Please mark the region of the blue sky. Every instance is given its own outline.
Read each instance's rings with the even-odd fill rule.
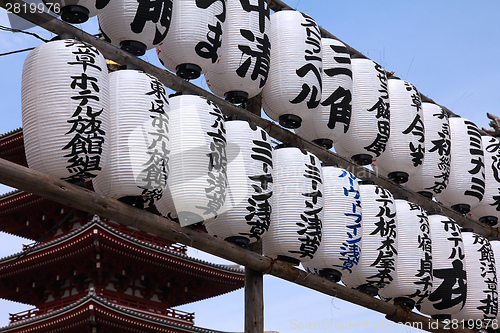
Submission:
[[[387,70],[415,85],[421,92],[460,115],[473,121],[480,127],[488,127],[487,112],[500,115],[498,90],[500,86],[499,43],[500,22],[498,18],[500,2],[493,0],[474,1],[470,0],[421,0],[417,1],[387,0],[376,1],[368,0],[335,1],[330,0],[287,0],[289,5],[312,16],[318,23],[342,40],[379,63]],[[372,332],[382,331],[407,332],[416,331],[390,323],[380,314],[272,277],[265,277],[265,329],[286,332],[329,331],[340,324],[345,331]],[[236,332],[243,331],[243,290],[181,307],[185,311],[196,311],[196,325],[209,328]],[[3,80],[0,80],[0,133],[21,127],[20,88],[22,65],[27,53],[0,57],[0,67]],[[29,36],[0,31],[0,53],[39,45],[41,41]],[[19,240],[4,234],[0,234],[0,258],[20,251],[22,243],[31,243],[27,240]],[[0,327],[8,324],[8,314],[22,311],[31,307],[0,300]],[[97,33],[97,27],[95,19],[81,27],[89,33]],[[4,10],[0,8],[0,25],[10,26]],[[224,262],[193,250],[192,255],[217,262]],[[159,66],[155,53],[150,51],[144,58]],[[31,30],[48,39],[53,35],[37,28]],[[320,323],[316,328],[306,329],[307,323]],[[7,191],[6,187],[0,186],[0,193]]]

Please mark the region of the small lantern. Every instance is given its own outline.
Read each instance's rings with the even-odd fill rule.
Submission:
[[[408,82],[393,76],[388,79],[388,86],[390,106],[390,134],[385,151],[376,159],[376,165],[382,173],[385,176],[397,183],[406,183],[409,177],[416,173],[422,166],[424,159],[425,139],[423,114],[420,95],[416,88]]]
[[[225,97],[230,103],[244,103],[249,99],[259,94],[266,83],[270,66],[270,53],[271,45],[269,37],[269,9],[267,0],[250,1],[246,0],[226,0],[227,14],[220,52],[220,58],[211,71],[205,74],[207,85],[214,94]]]
[[[164,40],[157,47],[157,54],[160,61],[166,68],[175,73],[182,78],[187,79],[194,79],[199,77],[201,73],[205,73],[210,70],[218,60],[220,56],[220,49],[222,42],[223,27],[226,19],[226,5],[224,1],[213,1],[205,2],[194,0],[173,0],[172,20],[169,31]]]
[[[182,94],[170,97],[170,140],[169,177],[167,183],[168,189],[156,204],[158,211],[164,216],[173,218],[178,217],[181,226],[199,223],[215,217],[221,213],[226,199],[227,176],[226,137],[223,115],[220,110],[215,104],[200,96]]]
[[[291,10],[282,10],[271,15],[271,64],[268,81],[262,93],[263,108],[267,115],[274,120],[279,122],[282,126],[289,128],[299,128],[302,122],[312,117],[321,102],[322,92],[322,61],[321,32],[314,19],[303,13]]]
[[[22,104],[22,117],[26,157],[29,167],[41,172],[70,181],[79,182],[95,177],[100,171],[105,162],[103,153],[107,144],[109,101],[109,83],[106,62],[100,51],[91,45],[77,40],[66,39],[52,41],[37,47],[26,58],[23,69],[21,90]]]
[[[61,15],[61,19],[66,22],[75,24],[82,23],[86,22],[89,18],[94,16],[100,13],[100,10],[107,6],[110,1],[111,0],[47,0],[42,0],[47,7],[52,11],[57,13]]]
[[[398,241],[399,236],[396,226],[396,208],[392,194],[387,190],[379,186],[364,182],[360,182],[359,189],[361,201],[362,225],[362,254],[357,265],[351,274],[346,275],[342,275],[342,281],[348,286],[373,296],[377,295],[379,291],[387,287],[394,278],[396,264]]]
[[[351,118],[352,98],[352,75],[351,62],[348,49],[342,42],[331,38],[322,38],[322,95],[321,102],[316,112],[313,112],[309,120],[302,123],[301,127],[296,129],[297,134],[326,148],[331,149],[338,136],[346,133],[349,127]]]
[[[334,147],[338,154],[352,160],[356,163],[362,165],[370,164],[374,158],[378,158],[385,150],[390,134],[390,116],[388,86],[386,74],[385,70],[378,64],[368,59],[364,58],[353,57],[351,60],[353,75],[353,88],[351,122],[349,127],[346,133],[339,136],[338,142],[334,142]]]
[[[145,203],[151,205],[162,196],[163,191],[167,185],[169,152],[170,148],[169,137],[169,103],[166,89],[160,81],[154,77],[137,70],[127,69],[122,69],[109,74],[111,95],[110,104],[110,117],[108,135],[108,148],[104,153],[106,157],[106,162],[100,175],[93,180],[94,189],[98,193],[136,205],[141,206]]]
[[[102,11],[99,15],[99,25],[104,35],[110,40],[113,45],[117,46],[130,53],[137,56],[143,55],[146,51],[161,43],[165,38],[169,29],[171,18],[173,4],[173,0],[152,0],[148,1],[126,0],[112,0]]]
[[[269,230],[263,238],[263,253],[268,256],[297,265],[301,262],[306,262],[313,258],[319,247],[322,237],[322,226],[324,202],[322,173],[320,163],[317,157],[293,144],[281,144],[276,147],[272,154],[273,158],[273,189],[271,223]]]
[[[208,233],[245,247],[250,243],[260,240],[269,228],[270,222],[273,178],[272,173],[272,148],[269,135],[261,128],[244,120],[230,120],[226,122],[227,154],[228,164],[227,168],[228,184],[226,202],[223,212],[216,218],[204,223]]]
[[[450,128],[447,113],[439,106],[432,103],[422,102],[424,127],[425,131],[425,158],[422,165],[410,179],[406,185],[408,188],[429,198],[442,192],[447,186],[449,181],[450,167],[450,150],[451,146],[450,137]]]
[[[485,188],[485,180],[484,157],[481,136],[478,128],[474,123],[464,118],[454,117],[449,118],[451,137],[451,146],[450,150],[451,160],[449,180],[449,185],[436,197],[442,203],[463,214],[467,213],[473,208],[479,205],[484,196]]]
[[[358,183],[354,175],[348,171],[334,166],[323,166],[322,168],[324,187],[324,214],[321,244],[313,259],[307,263],[307,270],[337,282],[340,281],[341,276],[350,274],[355,269],[359,262],[361,251],[362,221],[360,196]]]

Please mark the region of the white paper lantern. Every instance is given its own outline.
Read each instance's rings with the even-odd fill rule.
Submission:
[[[424,314],[431,315],[433,319],[450,319],[452,314],[459,312],[465,304],[467,289],[467,274],[465,270],[465,254],[460,227],[451,219],[445,216],[434,214],[428,214],[432,244],[432,285],[433,283],[432,293],[419,305],[417,305],[418,310]]]
[[[489,238],[489,240],[494,257],[495,261],[495,268],[497,275],[497,293],[498,295],[499,288],[499,284],[500,264],[500,238],[494,237],[493,238]],[[497,321],[500,320],[500,311],[497,311],[497,318],[496,316]],[[496,331],[493,332],[497,333]]]
[[[408,188],[429,198],[442,192],[443,189],[447,187],[449,181],[450,165],[450,148],[451,144],[450,139],[450,128],[447,113],[439,106],[432,103],[424,102],[422,104],[425,133],[425,157],[422,167],[411,177],[406,185]]]
[[[392,194],[387,190],[379,186],[371,184],[365,184],[361,181],[359,188],[361,201],[362,223],[362,239],[361,244],[363,252],[359,259],[358,265],[353,270],[351,274],[342,276],[342,281],[349,287],[354,288],[371,295],[377,295],[379,291],[390,285],[395,275],[398,241],[398,235],[396,227],[396,208]]]
[[[152,0],[148,1],[126,0],[112,0],[102,11],[99,15],[99,25],[104,35],[110,40],[112,44],[121,48],[124,50],[137,56],[143,55],[147,49],[148,50],[161,43],[165,38],[169,29],[171,18],[173,4],[173,0]]]
[[[321,101],[322,93],[322,62],[321,33],[319,27],[311,16],[292,10],[282,10],[271,15],[271,64],[268,81],[262,92],[263,109],[269,117],[288,128],[297,128],[301,126],[301,122],[310,118],[316,111]]]
[[[350,274],[356,267],[359,261],[361,252],[362,220],[359,188],[355,176],[348,171],[334,166],[323,166],[322,168],[324,187],[324,214],[321,244],[313,259],[305,264],[308,271],[338,282],[342,276]]]
[[[301,127],[296,129],[297,134],[326,148],[331,149],[338,136],[347,132],[350,124],[352,104],[352,75],[351,62],[348,49],[342,42],[331,38],[322,38],[322,96],[320,104],[309,120],[302,123]]]
[[[475,208],[471,212],[473,216],[479,218],[479,221],[491,225],[497,225],[500,214],[500,148],[500,142],[497,138],[486,135],[482,135],[482,142],[484,155],[485,175],[485,191],[484,196],[480,204]]]
[[[183,94],[175,96],[170,98],[170,140],[169,177],[167,183],[168,189],[156,204],[157,209],[163,216],[178,217],[181,226],[199,223],[215,217],[221,213],[226,199],[227,175],[226,138],[223,115],[217,106],[203,97]]]
[[[100,171],[105,162],[103,152],[106,148],[106,135],[108,131],[109,83],[106,63],[101,53],[93,45],[70,39],[53,41],[37,47],[26,58],[23,69],[21,93],[22,101],[22,117],[26,157],[29,168],[63,179],[76,182],[95,177]]]
[[[398,183],[406,183],[409,177],[416,173],[422,166],[424,159],[425,139],[424,124],[421,99],[418,90],[410,83],[393,76],[388,79],[388,87],[390,106],[390,135],[385,150],[376,160],[376,165],[382,170],[382,174],[392,180]]]
[[[263,253],[267,256],[296,264],[307,261],[313,258],[319,247],[322,237],[322,225],[324,204],[322,175],[320,162],[316,156],[299,148],[295,145],[282,144],[277,146],[273,153],[273,189],[271,223],[269,230],[263,238]]]
[[[395,202],[397,213],[397,233],[403,237],[397,246],[397,250],[396,269],[393,276],[394,280],[384,289],[380,292],[380,296],[386,299],[390,299],[394,304],[404,306],[410,309],[416,304],[420,304],[424,299],[428,297],[432,290],[432,256],[430,230],[428,218],[425,212],[419,205],[400,199],[396,199]]]
[[[226,122],[227,154],[228,164],[227,168],[228,184],[226,202],[223,213],[216,218],[204,223],[208,233],[245,247],[250,243],[257,241],[262,237],[269,228],[270,222],[273,178],[272,173],[272,148],[269,135],[261,128],[252,123],[242,120],[232,120]]]
[[[211,71],[205,74],[207,85],[214,94],[225,97],[230,103],[243,103],[260,93],[267,81],[270,65],[270,53],[271,45],[269,37],[269,9],[267,1],[263,0],[252,1],[244,0],[226,0],[227,15],[220,52],[220,58]]]
[[[175,73],[182,78],[187,79],[194,79],[199,77],[201,73],[205,73],[212,68],[219,58],[222,42],[223,28],[226,18],[226,6],[225,1],[214,1],[204,2],[196,0],[173,0],[172,21],[168,33],[163,42],[158,45],[157,50],[157,54],[160,61],[166,68]]]
[[[108,135],[108,148],[104,153],[106,160],[101,174],[92,181],[95,191],[108,197],[116,198],[129,203],[141,206],[145,203],[152,205],[162,194],[167,185],[169,152],[170,148],[169,136],[169,103],[166,89],[160,81],[154,77],[137,70],[124,69],[109,73],[110,81],[110,117]]]
[[[341,155],[361,165],[366,165],[371,163],[373,159],[379,157],[385,150],[390,134],[390,114],[388,88],[387,77],[384,69],[376,63],[368,59],[352,57],[351,61],[353,74],[353,88],[351,122],[348,130],[345,134],[339,135],[338,141],[334,143],[335,150]]]
[[[42,0],[49,10],[61,15],[61,19],[66,22],[73,23],[81,23],[86,22],[89,18],[99,14],[100,10],[107,6],[110,0]]]
[[[484,156],[480,132],[474,123],[464,118],[453,117],[449,119],[451,136],[451,146],[450,150],[451,158],[449,184],[441,193],[437,195],[437,199],[447,206],[464,214],[469,212],[473,208],[478,206],[484,195],[485,189],[485,179]]]
[[[480,235],[473,233],[471,229],[462,229],[462,236],[465,252],[465,269],[467,273],[467,295],[465,304],[461,311],[452,315],[453,319],[468,321],[469,320],[491,320],[496,319],[498,309],[497,284],[497,279],[494,254],[490,243],[487,239]]]

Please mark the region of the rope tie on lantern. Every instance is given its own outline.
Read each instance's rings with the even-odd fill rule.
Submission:
[[[271,260],[270,263],[269,268],[264,271],[266,274],[270,274],[272,272],[274,265],[274,264],[278,262],[278,261],[277,257],[276,259],[268,258]]]

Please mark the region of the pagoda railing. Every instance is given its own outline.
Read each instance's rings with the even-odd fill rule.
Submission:
[[[11,324],[19,321],[24,320],[41,315],[55,311],[65,307],[75,302],[83,296],[79,295],[78,296],[68,297],[63,298],[46,304],[42,304],[41,306],[13,314],[9,314],[9,319]]]

